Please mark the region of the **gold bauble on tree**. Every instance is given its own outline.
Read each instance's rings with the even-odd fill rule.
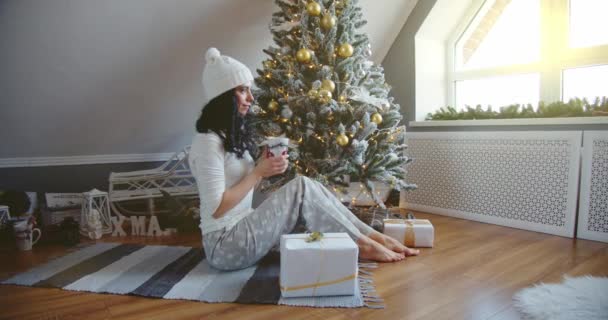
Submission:
[[[335,88],[335,84],[332,80],[328,79],[324,79],[321,84],[321,88],[327,90],[331,92],[334,92]]]
[[[338,55],[343,58],[346,58],[351,57],[354,51],[353,46],[347,43],[343,43],[345,44],[341,44],[338,48]]]
[[[335,25],[336,21],[335,17],[334,17],[330,14],[325,14],[321,19],[320,24],[323,29],[328,30],[332,28]]]
[[[306,48],[301,48],[303,49],[299,49],[296,54],[296,58],[299,62],[304,63],[309,63],[312,57],[312,51]]]
[[[375,124],[379,125],[381,124],[383,120],[382,116],[378,113],[373,113],[375,114],[372,114],[371,118],[370,118],[372,122],[377,123]]]
[[[332,98],[332,94],[329,90],[323,89],[322,89],[318,91],[318,96],[319,100],[323,103],[328,103],[330,102]]]
[[[349,138],[344,134],[342,133],[337,136],[336,139],[337,144],[343,147],[347,146],[349,142]]]
[[[268,109],[273,110],[271,111],[275,111],[277,110],[279,106],[278,102],[274,99],[272,99],[268,104]]]
[[[272,60],[266,60],[263,62],[263,66],[267,69],[271,69],[274,68],[274,64]]]
[[[309,15],[314,16],[319,16],[321,12],[321,7],[317,2],[311,1],[307,3],[306,8],[307,11]]]
[[[318,91],[314,89],[312,89],[308,91],[308,97],[312,99],[314,99],[318,98]]]

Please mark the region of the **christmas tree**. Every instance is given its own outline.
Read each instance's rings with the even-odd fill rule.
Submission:
[[[255,125],[262,137],[284,135],[294,143],[295,148],[290,149],[290,166],[285,174],[271,178],[263,186],[263,190],[275,189],[290,180],[297,174],[306,175],[342,193],[351,181],[359,181],[379,206],[384,207],[383,202],[375,192],[375,182],[383,183],[396,190],[408,190],[416,187],[405,182],[405,164],[411,161],[403,154],[405,127],[400,125],[402,118],[399,105],[388,95],[390,88],[385,81],[382,67],[370,62],[371,48],[368,37],[356,30],[366,24],[357,0],[274,0],[281,10],[273,14],[270,27],[275,45],[263,50],[269,57],[257,71],[259,76],[255,79],[258,102]]]

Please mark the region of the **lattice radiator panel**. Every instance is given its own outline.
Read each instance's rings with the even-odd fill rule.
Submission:
[[[581,132],[548,132],[528,131],[524,132],[419,132],[407,134],[408,155],[415,160],[408,166],[407,182],[419,185],[417,190],[403,193],[401,206],[417,210],[570,237],[574,236],[580,155]]]
[[[577,235],[578,238],[608,242],[608,131],[584,131],[583,140],[583,147],[579,209],[579,215]]]

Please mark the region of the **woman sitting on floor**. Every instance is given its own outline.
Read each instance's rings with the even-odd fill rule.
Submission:
[[[196,179],[200,196],[201,230],[203,237],[203,244],[209,264],[217,269],[228,270],[240,269],[253,265],[268,253],[270,249],[279,243],[281,235],[289,233],[302,223],[308,230],[326,232],[345,232],[358,244],[360,258],[383,262],[393,262],[403,260],[405,256],[418,255],[418,250],[410,249],[395,240],[376,231],[361,221],[321,184],[306,177],[300,176],[294,179],[273,193],[256,209],[252,209],[252,197],[254,188],[262,179],[285,172],[288,165],[287,156],[261,157],[255,162],[252,157],[258,154],[248,119],[252,116],[250,109],[254,100],[251,91],[253,76],[246,66],[230,57],[223,55],[215,48],[209,48],[206,54],[206,63],[202,77],[203,90],[205,101],[200,117],[196,123],[197,133],[193,139],[189,157],[190,167]]]

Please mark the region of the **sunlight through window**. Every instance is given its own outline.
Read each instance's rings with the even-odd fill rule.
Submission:
[[[474,69],[495,66],[518,64],[538,61],[540,57],[540,5],[539,0],[495,0],[486,2],[474,21],[466,30],[458,42],[459,49],[457,69]]]
[[[539,87],[540,79],[539,74],[525,74],[519,75],[487,78],[475,80],[456,81],[456,103],[458,108],[463,108],[467,105],[473,107],[479,104],[485,109],[489,104],[496,112],[501,107],[517,103],[522,104],[530,103],[535,107],[539,100]]]
[[[525,105],[530,104],[536,110],[542,101],[545,105],[561,101],[566,102],[574,98],[586,99],[592,105],[598,97],[605,100],[608,95],[608,28],[605,23],[608,10],[608,0],[479,0],[464,13],[462,21],[454,28],[449,38],[445,87],[446,105],[461,109],[467,106],[475,108],[479,105],[485,110],[490,105],[496,112],[502,107],[516,104]],[[424,99],[420,99],[421,111],[438,110]]]
[[[606,26],[606,15],[608,12],[608,1],[604,0],[570,0],[570,28],[569,39],[570,47],[585,47],[608,44],[608,26]]]
[[[586,67],[567,69],[563,71],[563,86],[564,90],[563,95],[563,101],[567,101],[575,97],[581,98],[585,98],[592,104],[597,97],[608,96],[608,65],[602,65],[600,66]]]

